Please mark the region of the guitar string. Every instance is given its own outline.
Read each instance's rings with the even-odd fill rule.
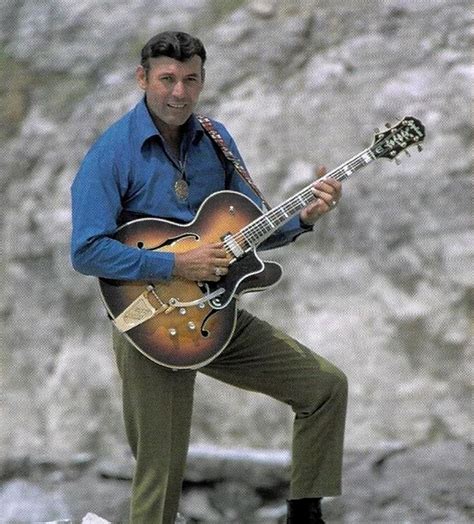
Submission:
[[[278,227],[290,216],[303,207],[316,199],[311,190],[312,184],[303,189],[295,195],[275,208],[272,209],[243,228],[239,232],[232,236],[239,246],[245,251],[245,243],[251,248],[253,243],[263,241],[265,236],[269,234]],[[326,178],[333,178],[337,180],[343,180],[351,175],[348,171],[354,171],[366,165],[377,158],[373,152],[376,142],[374,144],[360,153],[338,168],[321,178],[323,180]],[[398,130],[392,129],[390,135],[383,137],[383,142],[387,142]],[[231,249],[226,247],[228,254],[234,255]],[[264,224],[270,222],[271,228]],[[369,160],[364,159],[364,155],[368,156]]]
[[[275,227],[273,220],[277,220],[277,226],[279,226],[278,219],[278,215],[287,211],[291,214],[301,208],[301,200],[310,197],[306,205],[314,199],[313,195],[305,195],[306,190],[311,189],[311,185],[309,188],[305,188],[287,201],[266,213],[244,228],[240,232],[235,235],[239,242],[243,241],[249,244],[253,241],[258,241],[263,236],[271,232]],[[374,144],[351,159],[346,163],[322,178],[334,178],[337,180],[342,180],[348,177],[352,173],[346,173],[348,169],[356,170],[366,165],[377,158],[373,152],[376,142]],[[398,130],[392,129],[390,134],[382,139],[386,144],[388,140],[395,135]],[[265,220],[271,224],[273,228],[269,229],[264,223]],[[364,159],[364,155],[369,157],[368,161]],[[287,217],[281,220],[282,223]]]
[[[239,232],[233,236],[234,240],[240,245],[243,243],[251,244],[259,239],[263,235],[268,233],[280,225],[280,221],[283,222],[296,211],[316,199],[312,192],[308,194],[312,187],[312,185],[299,192],[290,199],[257,219],[256,222],[252,223],[245,227]],[[270,224],[271,228],[265,225],[265,221]],[[303,206],[300,204],[303,200]],[[330,177],[338,179],[337,177]],[[281,220],[283,214],[283,219]]]
[[[271,210],[266,214],[258,218],[256,222],[252,223],[245,227],[239,232],[233,236],[234,239],[240,246],[245,248],[245,244],[249,244],[249,247],[262,236],[273,230],[283,222],[295,211],[302,207],[300,202],[303,201],[305,205],[309,204],[314,198],[314,194],[307,195],[304,190],[290,200],[283,204]],[[271,224],[271,229],[264,225],[264,220],[265,221]]]
[[[274,228],[273,221],[278,223],[283,213],[283,221],[301,207],[301,199],[306,206],[312,201],[316,199],[311,190],[313,185],[311,184],[283,203],[257,219],[255,223],[251,223],[233,237],[240,245],[241,241],[248,243],[253,240],[258,240],[261,234],[266,234]],[[337,180],[343,180],[349,176],[345,170],[350,169],[355,170],[368,164],[362,157],[366,152],[365,150],[356,157],[322,178],[333,178]],[[270,221],[273,227],[269,230],[264,224],[264,220]]]

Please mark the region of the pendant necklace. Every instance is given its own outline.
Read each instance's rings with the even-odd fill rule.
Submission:
[[[182,178],[175,181],[174,188],[176,195],[180,201],[184,202],[188,199],[189,193],[189,186],[187,182],[183,179]]]
[[[182,202],[188,201],[189,193],[189,185],[185,178],[185,168],[187,152],[183,161],[177,159],[177,165],[180,177],[175,181],[174,186],[175,193],[178,199]]]

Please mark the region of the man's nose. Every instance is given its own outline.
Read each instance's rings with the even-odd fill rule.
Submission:
[[[174,97],[180,98],[184,96],[185,94],[185,87],[183,82],[182,81],[178,81],[174,84],[172,93]]]

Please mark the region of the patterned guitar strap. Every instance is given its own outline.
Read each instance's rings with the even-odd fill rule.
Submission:
[[[268,210],[272,208],[252,179],[249,173],[236,156],[232,152],[227,145],[222,137],[213,125],[210,119],[202,115],[195,115],[201,125],[223,154],[227,160],[231,162],[237,172],[251,188],[260,199]]]

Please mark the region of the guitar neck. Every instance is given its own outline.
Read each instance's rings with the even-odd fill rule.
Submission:
[[[278,229],[296,215],[304,208],[316,200],[316,198],[312,191],[313,182],[279,205],[271,209],[239,231],[249,248],[255,248],[274,233]],[[323,176],[320,180],[331,178],[341,181],[349,177],[356,171],[367,165],[371,162],[376,159],[370,147],[363,151],[335,169]]]

